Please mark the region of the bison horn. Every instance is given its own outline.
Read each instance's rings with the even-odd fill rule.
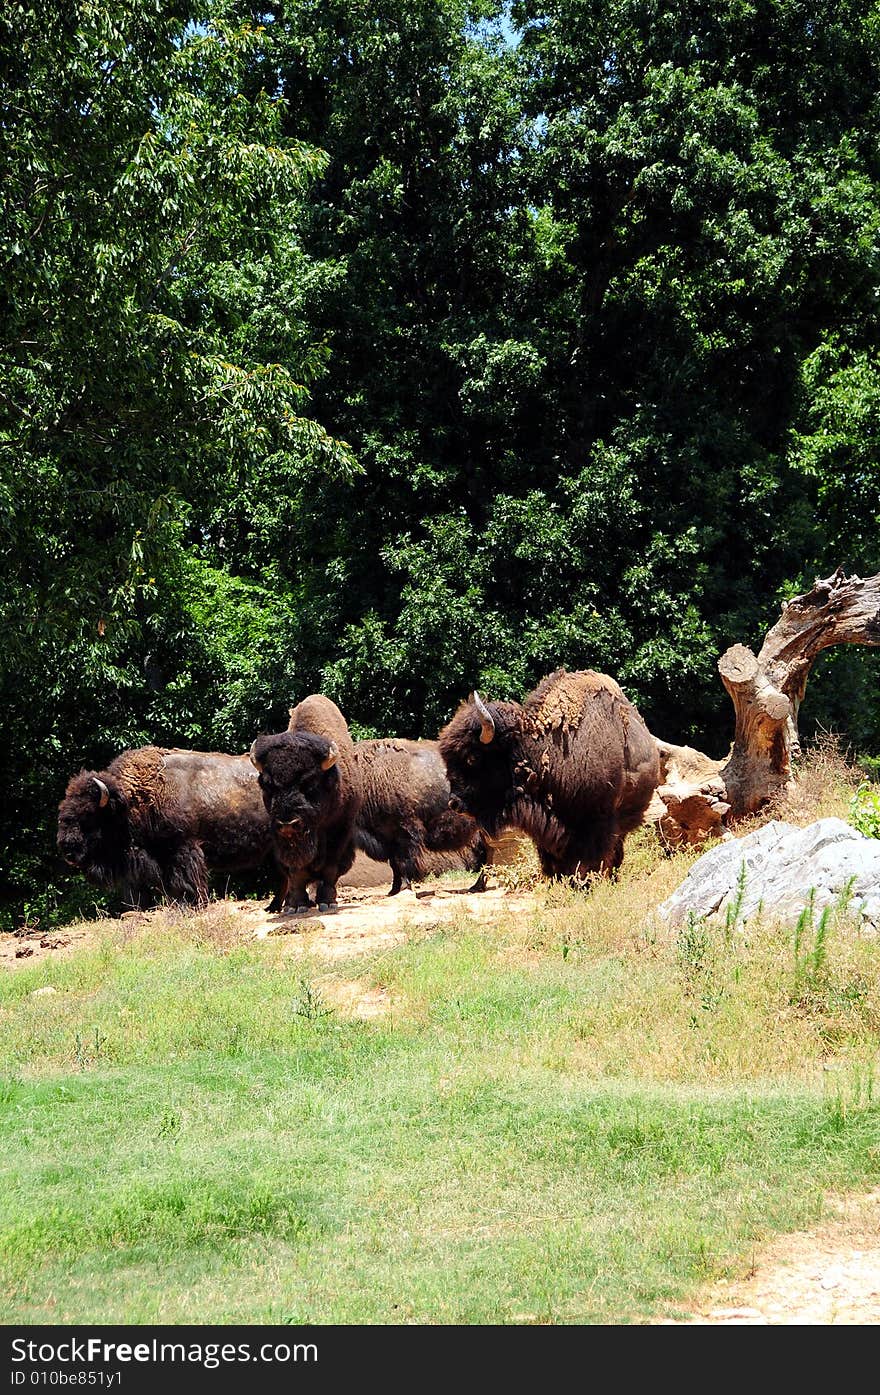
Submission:
[[[98,777],[92,776],[91,778],[98,788],[100,792],[99,808],[103,808],[108,804],[110,795],[107,785]]]
[[[321,770],[329,770],[337,761],[339,756],[338,748],[334,742],[330,740],[329,750],[328,754],[321,763]]]
[[[251,762],[258,771],[262,771],[262,763],[257,760],[255,754],[256,745],[258,744],[256,739],[252,744],[249,754],[250,760]]]
[[[485,745],[492,741],[496,734],[494,719],[490,711],[480,698],[478,692],[474,691],[474,703],[481,720],[481,729],[480,740]]]

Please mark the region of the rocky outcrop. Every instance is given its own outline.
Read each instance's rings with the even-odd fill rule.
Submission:
[[[816,912],[847,898],[851,913],[880,926],[880,840],[869,839],[839,818],[823,818],[803,828],[776,819],[750,834],[713,847],[694,864],[685,880],[658,909],[659,918],[674,927],[685,922],[690,913],[701,917],[724,916],[738,898],[737,925],[742,925],[759,913],[777,920],[794,920],[811,900]]]

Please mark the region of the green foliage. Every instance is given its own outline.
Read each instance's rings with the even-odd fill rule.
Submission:
[[[880,839],[880,789],[864,781],[852,796],[849,805],[848,820],[852,826],[867,837]]]

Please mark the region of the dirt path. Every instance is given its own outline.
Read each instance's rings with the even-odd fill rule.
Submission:
[[[778,1237],[755,1255],[752,1273],[741,1281],[715,1284],[707,1292],[690,1318],[661,1320],[669,1325],[863,1325],[880,1323],[880,1188],[866,1197],[834,1199],[829,1203],[839,1214],[813,1230]]]
[[[212,903],[202,915],[207,924],[235,919],[241,939],[289,936],[289,953],[316,952],[329,959],[351,956],[404,941],[408,926],[421,927],[454,917],[463,910],[476,921],[496,919],[502,902],[505,912],[516,914],[534,909],[533,896],[509,896],[497,887],[476,895],[467,895],[467,887],[474,882],[474,873],[462,872],[452,885],[430,881],[414,891],[387,896],[392,881],[389,868],[359,854],[352,869],[339,884],[339,907],[321,914],[315,909],[303,915],[267,915],[264,901],[226,899]],[[17,969],[49,957],[61,958],[94,945],[112,930],[131,930],[173,913],[166,908],[151,912],[125,912],[120,918],[84,923],[58,931],[43,932],[38,926],[12,934],[0,934],[0,968]]]
[[[771,1325],[880,1324],[880,1189],[867,1197],[842,1199],[830,1204],[839,1213],[813,1231],[779,1237],[755,1254],[751,1275],[741,1281],[714,1285],[704,1294],[691,1316],[659,1319],[663,1325]],[[473,876],[463,873],[461,885],[431,884],[389,899],[389,869],[362,858],[340,887],[340,908],[324,914],[314,910],[303,916],[267,915],[260,901],[217,901],[205,914],[234,938],[259,940],[284,935],[286,953],[297,955],[315,952],[330,962],[401,943],[414,928],[429,927],[465,913],[478,922],[496,919],[499,914],[528,914],[536,905],[533,895],[509,894],[498,888],[476,895],[466,893]],[[35,927],[19,935],[0,934],[0,970],[15,970],[47,958],[67,957],[96,943],[110,931],[134,929],[168,910],[151,913],[129,912],[120,919],[80,925],[46,933]],[[343,1016],[374,1017],[392,1009],[385,992],[342,977],[336,982],[331,974],[322,980],[321,990]]]

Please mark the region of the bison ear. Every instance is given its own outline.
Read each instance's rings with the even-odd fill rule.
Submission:
[[[495,722],[491,712],[481,699],[476,689],[473,694],[474,704],[480,717],[481,727],[480,741],[484,744],[490,743],[494,738],[496,734]]]
[[[260,738],[256,738],[252,745],[249,752],[250,761],[258,771],[262,771],[263,767],[263,763],[257,758],[256,749]]]
[[[105,808],[109,802],[110,796],[110,792],[106,784],[96,776],[91,777],[94,784],[98,789],[99,793],[99,808]]]
[[[338,761],[339,753],[336,743],[331,740],[329,744],[329,750],[327,755],[321,762],[321,769],[327,771]]]

